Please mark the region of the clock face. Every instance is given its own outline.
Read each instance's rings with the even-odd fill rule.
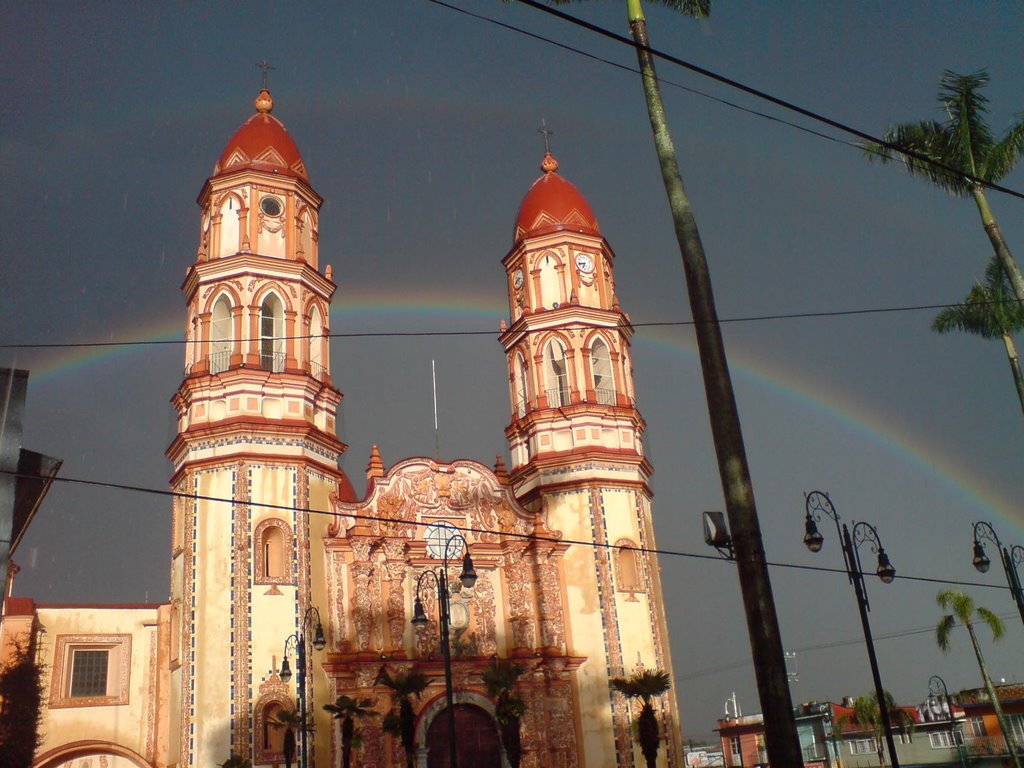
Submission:
[[[266,216],[276,217],[280,216],[283,210],[282,202],[278,198],[271,196],[266,196],[261,199],[260,206],[261,209]]]
[[[449,561],[455,560],[462,554],[463,546],[461,539],[454,541],[449,547],[449,542],[459,534],[458,529],[450,523],[443,521],[438,521],[427,526],[425,534],[428,555],[434,559],[444,559],[446,552]]]
[[[575,264],[580,272],[588,274],[592,273],[594,269],[594,260],[591,255],[583,252],[577,252],[575,256]]]
[[[514,286],[517,290],[523,286],[524,280],[524,274],[522,269],[517,269],[514,274],[513,279]]]

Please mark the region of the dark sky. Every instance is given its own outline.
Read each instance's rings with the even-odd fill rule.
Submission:
[[[637,75],[426,1],[377,3],[91,4],[3,2],[0,32],[0,344],[180,340],[185,323],[180,283],[195,254],[200,222],[194,199],[230,135],[250,114],[266,57],[276,112],[296,138],[323,206],[320,263],[332,263],[337,283],[331,332],[494,331],[507,312],[502,266],[519,202],[539,172],[544,118],[562,171],[587,196],[616,255],[616,281],[622,305],[636,324],[688,320],[690,315]],[[733,322],[724,326],[769,561],[841,567],[833,529],[818,556],[801,546],[804,491],[828,490],[843,519],[874,522],[900,575],[968,582],[976,600],[1007,617],[1008,637],[986,648],[996,678],[1024,680],[1024,632],[996,565],[985,577],[971,569],[971,521],[988,519],[1007,543],[1024,544],[1024,425],[1001,344],[928,330],[934,310]],[[722,318],[934,305],[959,301],[983,274],[990,251],[975,208],[893,168],[868,164],[859,151],[699,95],[697,91],[815,129],[821,127],[664,63],[664,92],[683,173],[696,210]],[[989,69],[992,128],[1001,134],[1024,105],[1024,17],[1015,3],[719,3],[701,24],[658,8],[648,11],[655,47],[872,133],[904,119],[942,118],[934,95],[941,71]],[[690,327],[639,328],[634,347],[639,407],[648,421],[647,450],[654,463],[657,545],[688,556],[662,556],[671,638],[685,735],[708,733],[734,690],[746,714],[759,710],[735,568],[724,561],[704,559],[699,513],[723,507]],[[333,378],[345,395],[338,431],[350,448],[343,465],[360,490],[371,444],[377,443],[387,464],[415,454],[474,458],[492,465],[510,415],[501,349],[494,336],[340,337],[332,345]],[[170,468],[163,455],[174,428],[169,399],[180,381],[185,353],[177,343],[115,349],[0,349],[0,364],[32,369],[24,445],[64,459],[63,477],[165,490]],[[157,495],[59,483],[51,492],[16,558],[22,567],[15,592],[46,602],[164,600],[168,595],[170,503]],[[772,577],[786,649],[797,653],[796,701],[836,699],[872,688],[853,595],[844,575],[773,567]],[[868,583],[883,681],[901,703],[921,701],[931,674],[942,674],[951,689],[981,684],[967,638],[958,635],[948,657],[934,649],[937,583],[900,579],[890,586]],[[518,4],[454,1],[456,5],[631,67],[632,52]],[[1024,201],[993,192],[989,199],[1010,244],[1024,257]],[[614,31],[626,32],[624,4],[607,1],[568,9]],[[432,430],[431,359],[437,362],[439,436]],[[1004,182],[1024,191],[1024,170]]]

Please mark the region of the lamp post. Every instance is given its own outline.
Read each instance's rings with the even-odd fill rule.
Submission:
[[[288,658],[289,646],[294,648],[296,659],[296,682],[297,686],[301,733],[300,768],[308,768],[307,733],[306,685],[307,664],[306,635],[311,627],[311,622],[315,620],[315,625],[312,626],[314,634],[312,645],[315,650],[320,651],[327,645],[318,609],[311,606],[304,613],[299,629],[288,637],[285,642],[283,658],[279,675],[282,681],[287,682],[293,677]]]
[[[442,523],[428,527],[428,550],[433,557],[440,555],[442,562],[440,568],[425,569],[417,579],[412,624],[417,627],[425,627],[428,621],[420,595],[420,591],[425,579],[432,578],[436,585],[439,609],[440,633],[445,678],[450,768],[457,768],[457,751],[450,641],[450,593],[447,571],[449,560],[458,557],[464,550],[464,555],[459,580],[464,588],[471,589],[478,579],[469,552],[468,543],[462,535],[454,531],[454,526]]]
[[[950,724],[950,734],[958,753],[962,768],[967,768],[962,747],[962,739],[957,741],[956,726],[952,704],[945,681],[940,675],[933,675],[928,682],[929,693],[927,703],[930,712],[937,719],[941,718],[944,700]]]
[[[1024,546],[1016,545],[1009,547],[1004,546],[998,537],[990,523],[983,521],[973,523],[974,539],[974,550],[973,565],[980,573],[985,573],[989,570],[991,562],[985,552],[985,546],[982,540],[987,540],[996,545],[999,552],[1008,585],[1021,617],[1024,624],[1024,592],[1022,588],[1020,575],[1017,566],[1024,562]]]
[[[806,495],[806,510],[804,543],[811,552],[820,552],[825,539],[817,528],[816,522],[821,520],[821,514],[825,514],[835,522],[849,581],[853,584],[857,601],[885,737],[892,768],[900,768],[898,761],[886,699],[880,676],[868,616],[870,608],[859,553],[859,545],[866,541],[871,544],[872,552],[878,555],[876,573],[883,583],[891,583],[895,577],[895,570],[880,542],[877,530],[867,522],[855,522],[851,531],[844,522],[840,527],[839,516],[826,493],[815,491]]]

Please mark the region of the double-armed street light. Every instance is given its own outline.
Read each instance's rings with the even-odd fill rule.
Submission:
[[[279,675],[282,681],[287,682],[291,679],[292,675],[288,657],[290,645],[294,650],[296,658],[296,680],[299,706],[301,747],[299,768],[307,768],[308,763],[307,738],[306,678],[307,672],[307,652],[306,648],[307,634],[312,627],[313,633],[312,647],[319,652],[327,645],[318,609],[310,606],[305,612],[298,630],[286,638],[282,663]]]
[[[864,522],[855,522],[851,530],[844,522],[841,526],[839,516],[826,493],[815,491],[806,495],[806,510],[804,543],[810,551],[816,553],[820,551],[824,542],[824,536],[818,531],[817,524],[823,514],[831,518],[835,523],[844,559],[845,569],[849,580],[854,586],[878,704],[892,768],[899,768],[899,766],[885,692],[881,680],[868,617],[870,609],[858,547],[865,542],[870,543],[872,551],[877,555],[877,575],[883,583],[889,584],[894,580],[896,572],[882,546],[876,529],[871,524]]]
[[[928,709],[936,720],[941,720],[944,712],[948,715],[950,726],[950,736],[957,751],[962,767],[967,768],[962,747],[962,738],[958,739],[952,701],[944,679],[938,675],[933,675],[928,682],[929,692],[927,702]]]
[[[447,571],[449,562],[464,553],[459,581],[464,589],[472,589],[476,582],[477,576],[470,555],[467,540],[451,525],[443,522],[433,524],[427,528],[427,550],[432,557],[441,559],[442,563],[439,568],[424,570],[417,579],[412,624],[417,627],[425,627],[428,621],[420,593],[424,581],[432,578],[436,586],[439,609],[441,649],[444,663],[450,768],[457,768],[457,750],[450,640],[451,611],[449,582]]]
[[[982,541],[987,540],[996,545],[1001,560],[1008,585],[1021,617],[1024,624],[1024,597],[1018,565],[1024,563],[1024,546],[1018,545],[1013,545],[1009,547],[1003,545],[990,523],[983,521],[973,523],[974,539],[973,544],[974,548],[973,565],[980,573],[985,573],[989,570],[991,562],[985,551],[985,545]]]

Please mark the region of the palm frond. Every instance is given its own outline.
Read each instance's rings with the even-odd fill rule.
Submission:
[[[945,653],[949,651],[950,645],[950,638],[952,630],[955,625],[955,618],[951,615],[946,615],[938,624],[936,628],[936,642],[939,648]]]
[[[630,698],[641,698],[646,704],[653,697],[658,696],[668,691],[671,686],[671,679],[668,673],[659,669],[641,669],[627,677],[618,677],[610,679],[610,686],[615,690]]]
[[[953,589],[942,590],[936,595],[937,602],[944,611],[951,611],[955,618],[964,624],[970,623],[974,610],[974,601],[964,590]]]
[[[983,162],[980,175],[988,181],[997,182],[1003,178],[1009,173],[1024,154],[1024,119],[1021,119],[1009,129],[1008,134],[990,147]]]
[[[999,640],[1005,633],[1005,626],[1002,620],[999,616],[989,609],[984,607],[977,607],[976,612],[977,616],[991,629],[993,636],[993,640]]]
[[[935,164],[940,163],[960,171],[969,172],[969,168],[964,167],[959,151],[959,145],[956,134],[948,125],[934,121],[922,121],[893,126],[886,132],[884,139],[890,146],[874,143],[867,143],[862,147],[868,159],[884,163],[901,162],[911,175],[924,178],[943,189],[959,196],[967,196],[972,190],[971,184],[960,176]],[[912,152],[924,158],[914,157],[905,152]]]
[[[983,70],[968,74],[960,74],[946,69],[939,81],[939,101],[949,114],[949,126],[958,138],[960,158],[965,170],[979,176],[984,159],[993,143],[992,132],[986,120],[988,112],[988,100],[982,91],[989,84],[989,75]]]
[[[711,0],[648,0],[650,3],[667,7],[684,15],[694,18],[705,18],[710,15],[711,7]]]

